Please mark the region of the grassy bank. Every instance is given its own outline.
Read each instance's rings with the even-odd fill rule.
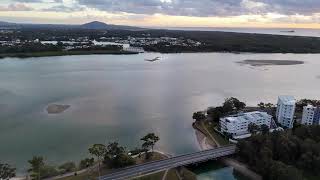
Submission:
[[[60,56],[79,55],[83,55],[102,54],[107,54],[118,55],[122,55],[139,54],[135,52],[123,51],[113,51],[99,50],[95,50],[93,51],[58,51],[40,52],[21,53],[16,53],[0,54],[0,58],[13,57],[21,58],[38,57],[43,57]]]
[[[229,143],[228,139],[220,134],[213,129],[218,128],[218,124],[216,123],[206,121],[204,122],[203,123],[203,124],[207,130],[208,130],[211,135],[219,144],[219,145],[223,146],[224,145],[228,145]]]

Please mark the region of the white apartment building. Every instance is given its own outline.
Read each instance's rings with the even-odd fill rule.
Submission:
[[[276,114],[277,122],[281,124],[281,126],[288,128],[292,128],[293,127],[295,108],[296,101],[295,98],[292,96],[279,96],[278,98],[277,109]]]
[[[234,136],[239,136],[247,134],[249,134],[248,129],[249,124],[252,123],[257,124],[255,125],[260,126],[264,124],[268,126],[270,129],[271,124],[272,116],[268,114],[265,112],[254,111],[254,112],[243,113],[232,116],[231,116],[220,118],[220,122],[221,132],[230,134]]]
[[[303,109],[302,119],[301,124],[306,125],[320,125],[320,107],[316,107],[312,105],[307,105],[309,106],[304,106]]]

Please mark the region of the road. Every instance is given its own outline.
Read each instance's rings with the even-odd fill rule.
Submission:
[[[153,172],[158,172],[169,169],[187,165],[191,164],[195,164],[222,157],[230,155],[235,153],[236,147],[235,145],[229,145],[227,146],[221,147],[209,150],[202,151],[194,153],[178,156],[166,159],[133,166],[121,169],[116,172],[100,177],[99,180],[121,180],[130,178]]]

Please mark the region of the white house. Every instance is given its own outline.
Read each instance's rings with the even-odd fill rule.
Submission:
[[[302,119],[301,124],[306,125],[320,125],[320,107],[316,107],[312,105],[307,105],[309,106],[304,106],[303,109]]]
[[[240,136],[244,135],[249,134],[248,129],[249,124],[252,123],[257,124],[255,125],[260,126],[264,124],[268,126],[270,129],[272,116],[268,114],[265,112],[254,111],[254,112],[243,113],[232,116],[224,117],[225,118],[220,118],[220,122],[221,132],[230,134],[233,136]]]
[[[279,96],[278,98],[277,109],[276,114],[277,122],[281,124],[281,126],[288,128],[292,128],[293,127],[295,108],[296,101],[295,98],[292,96]]]

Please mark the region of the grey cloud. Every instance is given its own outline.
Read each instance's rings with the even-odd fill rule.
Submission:
[[[310,15],[316,13],[320,13],[320,0],[251,0],[257,2],[262,2],[269,5],[269,11],[288,15],[299,14],[306,15]]]
[[[88,6],[89,7],[112,12],[122,12],[138,14],[152,14],[159,13],[171,15],[199,16],[210,16],[214,15],[218,16],[223,15],[237,15],[242,14],[246,11],[241,5],[241,0],[169,0],[165,1],[157,0],[78,0],[79,4]]]
[[[27,5],[19,3],[14,3],[16,4],[10,4],[7,6],[0,6],[0,11],[31,11],[35,9],[32,8],[27,6]]]
[[[320,0],[161,0],[91,0],[77,0],[80,5],[84,5],[88,7],[111,12],[122,12],[138,14],[152,14],[159,13],[171,15],[198,16],[228,16],[252,14],[264,14],[270,12],[274,12],[288,15],[297,14],[309,15],[315,13],[320,12]]]
[[[67,7],[69,6],[60,5],[56,5],[58,6],[54,6],[49,8],[42,9],[42,11],[46,11],[61,12],[69,12],[80,11],[84,10],[84,8],[79,6]]]

